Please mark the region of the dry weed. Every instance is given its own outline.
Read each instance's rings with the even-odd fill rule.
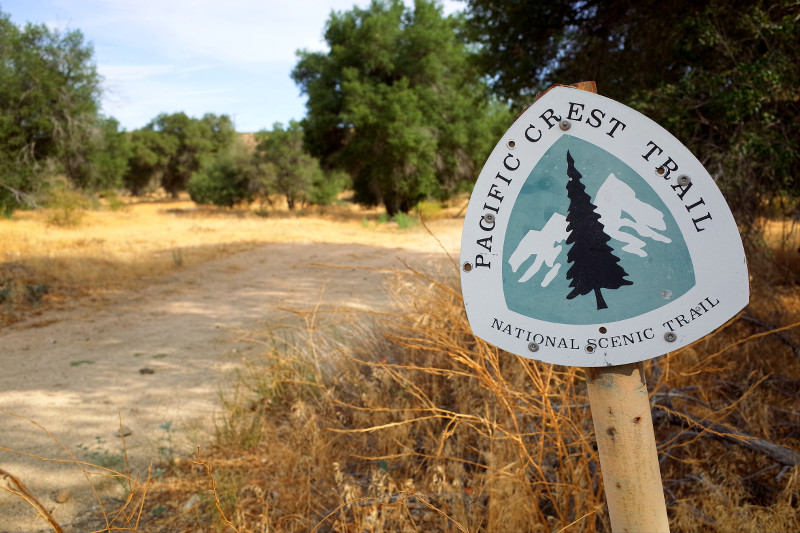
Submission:
[[[0,447],[2,451],[21,455],[41,461],[54,462],[73,465],[79,470],[91,489],[99,510],[96,516],[83,516],[81,526],[90,527],[94,533],[121,531],[138,532],[143,515],[148,489],[152,480],[149,468],[144,481],[132,473],[123,436],[121,436],[125,471],[121,472],[77,458],[69,448],[58,440],[52,433],[35,421],[8,411],[0,410],[3,415],[20,418],[47,434],[57,447],[64,451],[68,459],[61,459],[36,456],[16,450]],[[62,533],[66,530],[54,517],[49,509],[26,487],[22,481],[10,472],[0,469],[0,489],[24,501],[31,506],[44,523],[57,533]],[[115,506],[109,504],[101,494],[100,483],[112,480],[125,487],[125,495],[121,503]]]
[[[306,326],[290,334],[270,332],[259,340],[265,344],[266,359],[250,373],[250,403],[231,411],[221,427],[219,446],[210,456],[219,473],[231,468],[240,473],[227,513],[239,531],[608,531],[602,483],[582,370],[543,364],[506,354],[472,336],[453,275],[409,269],[399,273],[395,297],[406,311],[389,315],[364,315],[349,319],[350,326],[318,327],[316,314],[305,315]],[[777,447],[779,456],[797,454],[800,412],[792,408],[800,381],[800,359],[793,353],[799,310],[756,294],[748,316],[769,317],[776,322],[765,331],[762,321],[739,320],[696,345],[653,361],[647,365],[671,526],[677,531],[795,531],[800,529],[800,467],[783,464],[753,444],[760,439]],[[796,288],[788,297],[798,302]]]
[[[217,444],[193,465],[179,468],[168,481],[151,484],[153,498],[169,507],[168,520],[149,522],[148,531],[206,531],[215,523],[218,530],[299,532],[304,531],[438,531],[593,532],[610,530],[604,507],[603,489],[583,370],[543,364],[507,354],[474,337],[466,321],[455,273],[409,269],[398,272],[395,296],[401,312],[328,318],[313,312],[299,315],[304,326],[291,330],[260,332],[251,339],[264,345],[264,357],[243,374],[241,395],[231,400],[227,416],[220,421]],[[796,407],[800,380],[800,295],[796,286],[754,283],[753,301],[746,313],[719,332],[687,348],[649,362],[647,366],[661,466],[671,526],[675,531],[800,531],[800,413]],[[758,264],[753,278],[762,279]]]
[[[306,217],[283,211],[271,212],[269,218],[260,217],[250,210],[223,210],[198,206],[187,200],[127,203],[125,211],[108,209],[81,211],[82,219],[79,226],[54,226],[48,222],[50,214],[47,210],[16,212],[12,219],[0,219],[0,326],[20,320],[50,305],[60,306],[86,296],[99,297],[122,290],[134,289],[176,270],[270,243],[289,242],[307,243],[316,242],[396,246],[418,243],[422,229],[418,227],[404,230],[383,225],[366,228],[361,223],[363,217],[377,218],[376,210],[366,211],[352,205],[331,207]],[[437,227],[458,227],[461,221],[448,218],[435,221]],[[38,288],[48,288],[46,293],[30,293]]]

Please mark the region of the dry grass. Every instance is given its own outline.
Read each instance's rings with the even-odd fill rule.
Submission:
[[[152,480],[150,469],[145,479],[133,474],[128,459],[124,436],[121,439],[123,454],[123,472],[82,460],[78,459],[71,450],[40,424],[34,421],[13,413],[2,411],[4,415],[21,418],[31,424],[33,430],[45,432],[69,459],[61,459],[35,456],[19,451],[0,447],[3,451],[27,456],[41,461],[62,463],[74,465],[83,475],[95,498],[97,513],[83,521],[82,526],[98,532],[105,531],[136,532],[140,530],[148,489]],[[64,529],[52,515],[52,509],[48,509],[14,474],[0,468],[0,490],[19,498],[32,507],[44,524],[57,533],[64,533]],[[124,497],[113,504],[109,505],[101,494],[103,490],[112,480],[124,488]]]
[[[520,531],[609,531],[602,482],[582,370],[542,364],[501,352],[472,335],[464,315],[455,266],[450,271],[398,271],[395,296],[404,311],[393,315],[325,316],[300,313],[306,328],[252,333],[252,341],[263,345],[263,358],[253,363],[219,423],[217,443],[193,463],[176,466],[165,478],[149,484],[138,531],[337,531]],[[671,528],[675,531],[800,531],[800,469],[742,444],[756,441],[731,438],[731,429],[773,444],[787,453],[800,451],[800,337],[800,292],[787,243],[783,267],[751,255],[755,291],[748,315],[700,343],[649,362],[647,369]],[[132,269],[147,274],[175,269],[170,251],[180,246],[189,262],[270,239],[315,239],[330,226],[347,242],[385,238],[384,229],[364,226],[358,214],[337,219],[266,219],[164,211],[163,206],[140,206],[123,214],[131,224],[104,221],[105,213],[88,213],[79,238],[104,240],[95,249]],[[20,251],[38,249],[46,262],[70,256],[69,246],[57,247],[69,230],[58,230],[60,239],[41,231],[19,237]],[[72,284],[104,283],[76,273]],[[10,224],[42,226],[33,215]],[[23,263],[26,268],[46,270],[45,266]],[[174,224],[169,231],[161,227],[168,218]],[[53,250],[40,244],[53,237]],[[123,282],[134,282],[135,275],[122,275]]]
[[[356,243],[376,246],[401,245],[418,241],[423,228],[418,226],[403,231],[393,224],[378,223],[378,210],[363,210],[347,203],[301,214],[278,209],[265,217],[248,210],[224,210],[197,206],[186,199],[178,201],[167,201],[130,203],[123,209],[102,209],[82,211],[79,224],[72,226],[53,225],[51,210],[16,212],[11,220],[0,219],[0,326],[16,321],[49,305],[65,304],[80,296],[99,296],[121,290],[128,290],[181,268],[268,243],[299,242]],[[455,225],[458,220],[441,218],[432,224]],[[454,207],[442,214],[458,210]]]
[[[766,285],[782,285],[800,282],[800,220],[785,219],[781,220],[769,221],[763,224],[764,229],[763,233],[764,245],[762,249],[767,249],[768,253],[755,257],[757,270],[761,273],[765,274],[759,282]],[[762,261],[767,264],[760,264]]]
[[[232,523],[219,530],[256,531],[516,531],[609,531],[583,370],[536,363],[498,350],[471,335],[464,313],[455,272],[399,271],[396,297],[408,311],[392,316],[365,315],[320,327],[318,315],[308,313],[304,331],[264,332],[252,340],[263,343],[265,357],[243,380],[239,397],[231,399],[228,415],[220,424],[217,444],[207,458],[214,465],[223,509]],[[785,286],[756,292],[747,315],[761,321],[739,320],[697,344],[648,363],[647,369],[669,516],[673,531],[800,531],[800,469],[742,445],[762,438],[789,455],[800,452],[800,355],[798,334],[800,295],[797,286]],[[156,499],[177,502],[207,491],[207,480],[193,477],[187,469],[154,489]],[[194,531],[213,522],[217,505],[207,497],[205,503],[176,517],[162,531]],[[780,333],[764,334],[776,326],[788,326]],[[733,438],[733,429],[745,434],[745,440]]]

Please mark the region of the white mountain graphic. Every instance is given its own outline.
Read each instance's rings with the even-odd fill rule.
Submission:
[[[666,227],[663,213],[652,206],[637,199],[634,190],[620,180],[612,172],[599,189],[594,200],[596,211],[600,216],[600,221],[604,226],[605,232],[608,236],[621,242],[626,243],[621,250],[643,257],[648,256],[644,249],[646,242],[620,229],[624,227],[631,228],[643,237],[670,244],[670,239],[654,230],[665,231]],[[631,218],[624,217],[622,213],[627,213]]]
[[[647,257],[645,247],[647,243],[633,234],[622,230],[628,227],[641,237],[669,244],[672,240],[658,232],[666,230],[664,215],[661,211],[637,198],[634,190],[611,173],[598,191],[593,201],[605,232],[611,238],[624,243],[622,251],[642,257]],[[510,257],[508,261],[515,273],[531,256],[536,256],[533,263],[517,281],[521,283],[526,282],[539,272],[543,264],[550,268],[541,282],[541,287],[547,287],[557,275],[563,263],[557,261],[563,250],[562,244],[568,237],[566,217],[556,211],[541,230],[531,230],[523,237]]]
[[[549,219],[541,231],[531,230],[525,235],[509,259],[509,263],[514,272],[531,256],[536,255],[535,261],[518,281],[522,283],[527,281],[539,271],[544,263],[551,268],[541,283],[541,287],[547,287],[558,272],[562,264],[554,262],[564,248],[559,244],[568,238],[566,217],[556,212]]]

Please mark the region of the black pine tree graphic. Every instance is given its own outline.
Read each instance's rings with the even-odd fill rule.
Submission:
[[[623,278],[629,274],[619,265],[620,259],[614,255],[613,250],[608,244],[610,238],[606,233],[590,197],[585,191],[585,187],[581,181],[582,176],[574,165],[574,160],[568,150],[567,155],[568,170],[567,168],[568,181],[566,187],[570,202],[567,218],[567,230],[569,234],[565,244],[571,245],[566,259],[571,265],[566,275],[570,282],[569,286],[573,290],[565,297],[570,300],[579,295],[585,295],[594,291],[598,310],[608,308],[600,289],[617,289],[624,285],[633,285],[631,281]]]

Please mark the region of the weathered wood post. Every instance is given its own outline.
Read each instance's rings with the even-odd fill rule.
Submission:
[[[678,349],[700,339],[737,314],[749,301],[749,280],[741,238],[729,208],[710,175],[688,149],[659,125],[628,107],[597,94],[594,81],[571,86],[557,86],[544,93],[514,122],[490,155],[476,183],[465,216],[461,247],[462,291],[470,325],[477,336],[509,352],[548,363],[584,367],[612,529],[616,532],[667,532],[669,528],[659,468],[643,361]]]
[[[611,525],[614,532],[669,532],[669,527],[658,460],[647,387],[645,380],[643,362],[624,365],[598,368],[587,368],[587,384]]]

